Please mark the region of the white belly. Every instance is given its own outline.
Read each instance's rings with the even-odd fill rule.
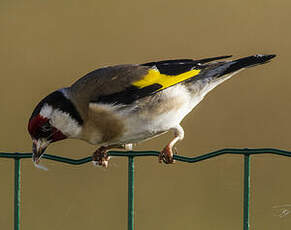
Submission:
[[[170,129],[175,127],[180,124],[183,119],[202,99],[202,97],[195,97],[191,96],[186,88],[182,85],[177,85],[167,89],[153,96],[154,98],[151,100],[145,99],[137,104],[138,110],[137,112],[125,113],[120,115],[124,121],[125,131],[118,141],[123,144],[132,143],[136,143],[156,136],[168,131]]]

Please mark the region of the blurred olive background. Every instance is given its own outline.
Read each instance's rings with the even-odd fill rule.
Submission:
[[[0,127],[1,151],[12,152],[31,152],[31,141],[26,129],[28,119],[35,105],[46,95],[58,88],[68,86],[84,74],[101,66],[130,63],[141,63],[156,60],[179,58],[199,58],[233,54],[235,58],[260,53],[274,53],[279,56],[268,64],[248,69],[211,92],[182,123],[185,130],[185,140],[177,146],[180,154],[192,156],[227,147],[273,147],[291,150],[290,114],[291,110],[290,95],[291,86],[290,69],[290,52],[291,30],[290,1],[284,0],[273,1],[269,0],[175,1],[110,1],[77,0],[59,1],[55,0],[45,1],[30,0],[24,1],[2,0],[0,4],[0,98],[1,112]],[[136,158],[136,226],[138,230],[155,229],[170,229],[230,230],[242,228],[242,200],[243,162],[241,156],[222,156],[192,165],[183,163],[167,166],[158,164],[157,158]],[[43,164],[50,169],[46,172],[35,168],[30,159],[22,160],[22,177],[21,230],[44,229],[125,229],[127,222],[127,158],[113,158],[107,170],[94,167],[90,164],[74,166],[43,160]],[[251,229],[290,229],[291,223],[291,187],[290,183],[291,159],[272,155],[252,156]],[[13,217],[13,160],[0,159],[0,229],[12,229]],[[80,141],[67,140],[50,146],[47,152],[67,157],[78,158],[90,156],[96,147]],[[173,137],[168,134],[136,146],[136,150],[160,150]]]

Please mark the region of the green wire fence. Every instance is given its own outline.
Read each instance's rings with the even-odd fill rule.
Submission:
[[[267,148],[253,149],[223,149],[219,150],[195,157],[187,157],[178,155],[174,155],[174,159],[178,161],[190,163],[194,163],[225,154],[244,155],[244,189],[243,212],[243,230],[250,230],[250,224],[249,216],[250,206],[250,161],[251,155],[260,154],[274,154],[284,156],[291,157],[291,152],[278,149]],[[158,156],[160,152],[154,151],[132,151],[128,152],[112,151],[108,153],[111,156],[128,157],[128,230],[134,230],[134,157]],[[32,153],[8,153],[0,152],[0,158],[9,158],[14,159],[15,164],[14,173],[14,230],[20,230],[20,208],[21,194],[20,196],[21,177],[20,160],[26,158],[32,158]],[[92,157],[88,157],[80,159],[71,159],[53,155],[45,154],[42,158],[73,165],[80,165],[92,161]]]

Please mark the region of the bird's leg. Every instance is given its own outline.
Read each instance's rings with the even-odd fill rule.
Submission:
[[[173,150],[174,146],[177,142],[182,140],[184,137],[184,132],[183,128],[179,125],[174,128],[171,129],[174,130],[174,139],[171,140],[160,153],[159,156],[159,162],[161,163],[163,162],[167,164],[171,164],[175,162],[175,161],[173,158]],[[175,154],[176,154],[176,150],[174,149]]]
[[[107,153],[108,151],[109,150],[113,148],[118,148],[128,150],[132,150],[132,144],[125,144],[123,145],[116,145],[102,146],[99,148],[93,153],[92,158],[93,165],[98,166],[98,165],[107,168],[108,166],[109,161],[110,157]]]

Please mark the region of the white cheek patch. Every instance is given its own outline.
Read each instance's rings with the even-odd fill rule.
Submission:
[[[41,116],[49,119],[53,111],[53,110],[52,106],[48,105],[49,104],[44,104],[40,112],[40,114]]]
[[[69,137],[78,137],[81,131],[81,126],[68,114],[57,109],[53,111],[51,115],[50,120],[51,125],[58,129],[59,130],[65,135]]]
[[[81,127],[78,123],[78,122],[73,119],[69,114],[58,109],[55,109],[51,106],[45,103],[40,112],[40,115],[50,120],[50,124],[54,127],[59,130],[65,135],[68,137],[72,137],[72,138],[76,137],[80,134],[81,130]]]

